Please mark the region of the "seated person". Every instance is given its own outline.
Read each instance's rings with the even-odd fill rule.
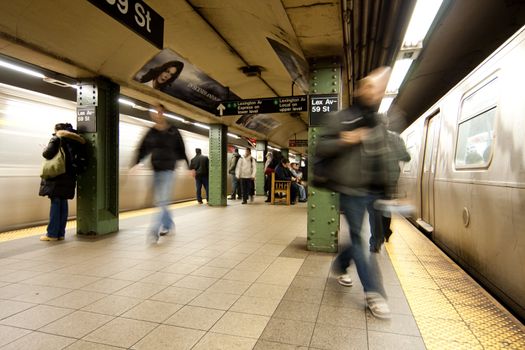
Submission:
[[[295,181],[296,180],[293,176],[290,170],[290,164],[288,158],[283,158],[280,163],[275,169],[275,179],[283,181],[291,181],[290,196],[291,196],[290,201],[291,204],[295,204],[296,198],[299,191],[297,184]]]
[[[299,171],[299,165],[296,161],[291,163],[291,168],[290,170],[293,176],[294,177],[295,177],[299,192],[299,202],[305,202],[307,201],[306,192],[305,188],[301,181],[302,179],[302,172]]]

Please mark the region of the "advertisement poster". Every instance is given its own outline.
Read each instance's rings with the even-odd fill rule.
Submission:
[[[173,51],[169,49],[164,49],[144,65],[134,76],[134,80],[149,86],[204,110],[214,114],[221,101],[230,100],[241,100],[241,98],[194,66],[189,62]],[[238,117],[237,124],[247,128],[264,134],[268,134],[270,130],[281,124],[269,116],[260,114],[261,115],[246,115]]]
[[[305,59],[303,58],[286,46],[272,39],[266,38],[283,64],[287,70],[290,75],[291,79],[295,82],[304,93],[308,93],[309,89],[308,80],[308,76],[309,66]]]

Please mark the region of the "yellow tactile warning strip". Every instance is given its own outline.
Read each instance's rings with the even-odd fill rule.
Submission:
[[[33,227],[10,231],[0,233],[0,242],[10,241],[27,237],[41,235],[45,234],[46,232],[47,225],[42,225]],[[147,208],[143,209],[137,210],[120,213],[119,218],[122,219],[137,217],[152,214],[156,212],[157,208]],[[196,205],[198,201],[189,201],[187,202],[183,202],[170,205],[168,209],[176,209]],[[67,221],[66,230],[76,228],[76,220]]]
[[[393,220],[394,234],[386,247],[426,346],[429,350],[460,349],[525,349],[525,327],[505,310],[474,281],[431,242],[404,219]]]

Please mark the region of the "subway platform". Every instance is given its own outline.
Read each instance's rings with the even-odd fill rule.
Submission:
[[[364,294],[355,270],[351,270],[354,287],[340,287],[329,270],[334,254],[306,252],[306,204],[288,207],[268,205],[259,197],[250,205],[240,205],[240,201],[230,201],[228,207],[215,208],[193,202],[173,205],[171,209],[176,223],[176,233],[161,238],[157,245],[146,245],[146,233],[154,211],[150,209],[121,214],[119,233],[93,240],[75,237],[74,222],[69,223],[66,240],[58,242],[40,242],[37,237],[45,231],[45,227],[0,234],[0,349],[229,349],[304,349],[525,349],[525,330],[522,323],[507,312],[464,272],[426,238],[403,219],[393,220],[394,234],[379,256],[380,263],[392,313],[391,320],[377,320],[366,310]],[[343,223],[340,235],[341,242],[348,239],[347,228]]]

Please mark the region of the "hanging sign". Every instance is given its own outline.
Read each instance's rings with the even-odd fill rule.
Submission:
[[[223,116],[253,114],[287,113],[308,111],[308,97],[305,95],[298,96],[276,97],[270,98],[250,99],[230,101],[224,101],[219,104],[216,109],[216,115]]]
[[[88,1],[113,18],[120,22],[151,43],[159,49],[163,49],[164,19],[143,1],[139,0],[88,0]]]
[[[317,95],[310,95],[310,126],[320,126],[326,124],[327,120],[326,119],[327,114],[338,111],[339,107],[339,101],[338,94],[322,94]]]

